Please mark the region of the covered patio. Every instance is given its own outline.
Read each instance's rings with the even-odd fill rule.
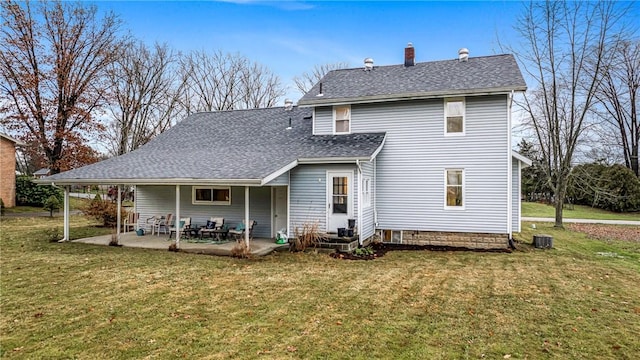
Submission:
[[[180,251],[192,253],[223,256],[232,256],[232,249],[237,245],[237,241],[217,242],[198,242],[183,239],[180,243]],[[120,234],[119,244],[124,247],[151,249],[168,251],[169,246],[175,241],[168,241],[166,236],[150,235],[139,236],[134,232]],[[250,242],[250,252],[251,256],[264,256],[276,251],[288,250],[289,244],[276,244],[273,239],[261,238],[253,238]],[[112,235],[104,235],[93,237],[74,240],[72,242],[88,244],[108,246]]]

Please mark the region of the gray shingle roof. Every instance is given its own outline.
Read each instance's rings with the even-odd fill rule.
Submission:
[[[470,57],[466,63],[456,60],[449,60],[417,63],[413,66],[407,67],[403,65],[378,66],[367,72],[363,68],[334,70],[328,73],[306,94],[299,100],[298,105],[328,104],[340,102],[379,101],[407,98],[479,93],[491,91],[526,91],[526,85],[514,57],[510,54],[480,57]],[[323,96],[318,96],[320,87],[321,83]]]
[[[56,181],[69,184],[73,180],[128,180],[132,183],[166,179],[189,180],[261,180],[298,159],[347,158],[369,158],[382,145],[384,133],[357,134],[333,136],[312,136],[312,109],[295,107],[289,112],[280,107],[276,108],[214,112],[194,114],[142,147],[129,153],[90,165],[47,177],[46,181]],[[290,117],[293,129],[286,130]]]

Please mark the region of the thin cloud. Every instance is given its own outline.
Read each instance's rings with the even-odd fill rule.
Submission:
[[[267,6],[289,11],[309,10],[314,8],[315,6],[306,2],[302,1],[277,1],[255,0],[215,0],[220,2],[236,4],[241,5],[256,5]]]

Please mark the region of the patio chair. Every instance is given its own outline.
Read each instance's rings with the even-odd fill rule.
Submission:
[[[128,212],[127,217],[124,221],[124,223],[123,227],[124,233],[127,233],[129,228],[133,231],[137,230],[138,226],[139,213],[135,212]]]
[[[190,234],[191,218],[189,217],[187,218],[181,218],[178,222],[178,227],[175,226],[175,225],[169,228],[169,239],[171,239],[172,235],[176,233],[179,229],[183,235],[186,234]]]
[[[246,228],[244,220],[242,222],[237,225],[235,229],[230,229],[228,232],[229,236],[233,236],[236,241],[240,241],[244,238],[245,234]],[[249,220],[249,237],[252,238],[253,227],[254,228],[256,224],[257,226],[257,221],[253,220]]]
[[[161,217],[157,218],[155,225],[154,223],[155,232],[158,236],[162,230],[165,235],[168,231],[169,231],[172,223],[173,218],[173,214],[169,213],[166,217]],[[152,235],[154,231],[152,229]]]
[[[213,238],[215,236],[219,238],[222,234],[222,230],[224,227],[224,217],[212,217],[207,221],[207,225],[203,226],[200,230],[200,238],[202,239],[205,234]]]

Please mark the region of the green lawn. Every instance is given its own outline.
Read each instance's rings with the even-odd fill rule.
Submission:
[[[640,221],[640,213],[617,213],[581,205],[574,205],[572,210],[565,208],[563,211],[563,218],[584,219],[615,220],[631,220]],[[528,202],[522,202],[522,217],[540,217],[555,218],[555,209],[552,205],[548,205],[540,203]]]
[[[554,235],[554,250],[536,250],[522,243],[515,253],[396,251],[373,261],[350,261],[331,259],[327,254],[305,253],[278,253],[259,259],[247,260],[151,250],[46,242],[47,230],[61,226],[60,219],[3,219],[0,225],[1,272],[0,357],[4,359],[65,358],[93,359],[160,358],[316,359],[337,358],[360,359],[550,359],[636,359],[640,341],[640,243],[590,240],[583,235],[541,224],[537,230]],[[92,228],[84,218],[73,216],[71,234],[74,238],[109,231]],[[521,239],[531,239],[532,229],[525,223]]]

